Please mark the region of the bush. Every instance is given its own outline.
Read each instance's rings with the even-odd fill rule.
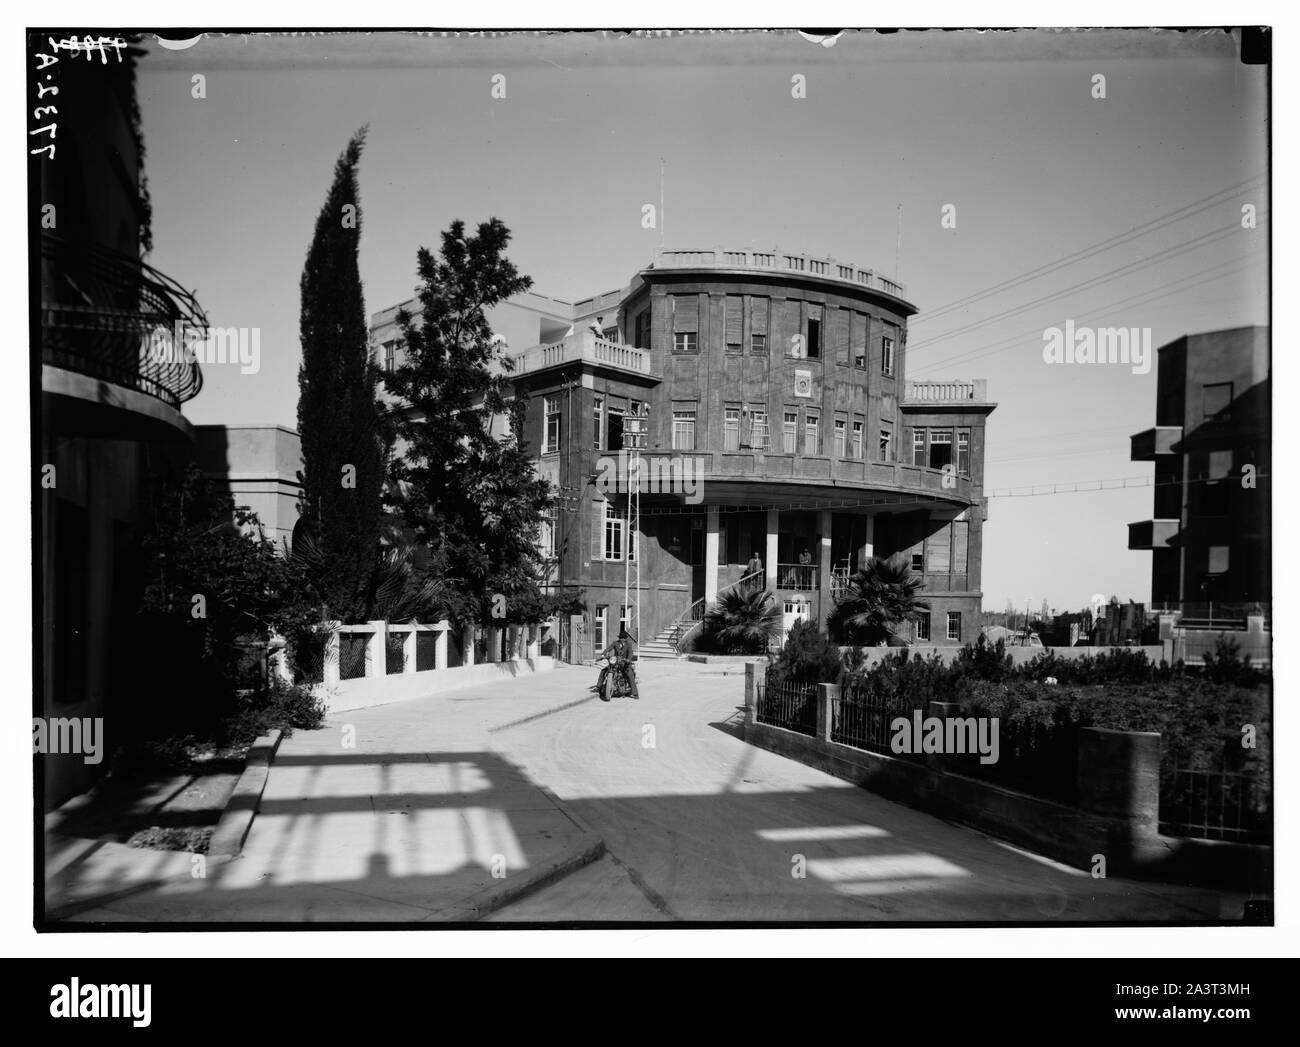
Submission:
[[[770,663],[775,677],[779,680],[801,683],[838,683],[844,669],[840,650],[820,631],[815,623],[807,621],[798,621],[789,631],[784,646],[776,658]]]

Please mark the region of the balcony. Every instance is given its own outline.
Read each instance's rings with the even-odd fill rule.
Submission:
[[[1152,550],[1176,546],[1180,528],[1180,521],[1176,519],[1152,519],[1129,524],[1128,550]]]
[[[1158,457],[1176,454],[1175,448],[1182,438],[1183,431],[1181,426],[1157,426],[1131,436],[1131,461],[1153,461]]]
[[[558,342],[533,347],[511,356],[514,366],[510,374],[515,377],[575,363],[588,363],[601,368],[623,373],[658,378],[652,371],[651,353],[647,350],[617,343],[598,336],[592,331],[581,331],[573,334]]]
[[[777,586],[780,591],[819,591],[819,568],[815,565],[779,563],[777,573]]]
[[[202,373],[192,353],[155,351],[164,341],[170,345],[176,335],[207,337],[207,320],[197,301],[175,281],[137,259],[93,243],[73,243],[50,234],[42,234],[40,339],[44,390],[60,400],[87,400],[109,411],[123,409],[185,426],[178,407],[201,391]]]
[[[801,254],[791,254],[775,248],[770,251],[714,249],[703,250],[657,250],[653,269],[675,269],[766,270],[818,277],[870,288],[901,299],[905,297],[904,286],[869,269],[864,269],[851,263]]]
[[[903,403],[927,405],[987,404],[987,379],[941,381],[931,380],[909,380],[904,383]]]

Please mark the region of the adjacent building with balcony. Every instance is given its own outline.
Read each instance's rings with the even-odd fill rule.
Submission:
[[[32,269],[40,278],[40,314],[32,360],[42,380],[39,429],[33,436],[40,517],[33,542],[40,575],[37,600],[42,657],[37,669],[37,714],[49,719],[103,719],[103,740],[110,752],[120,734],[122,708],[115,700],[130,701],[127,666],[140,658],[140,636],[133,626],[144,582],[138,557],[138,535],[146,510],[150,477],[165,460],[190,454],[194,433],[180,406],[199,392],[202,376],[195,361],[150,351],[157,339],[182,328],[203,331],[207,324],[199,304],[178,283],[139,260],[147,210],[139,189],[140,140],[133,123],[134,53],[117,62],[64,60],[59,66],[60,109],[56,155],[33,158],[33,185],[39,185],[40,204],[54,225],[41,233]],[[89,786],[108,766],[106,752],[97,765],[74,753],[42,756],[43,802],[48,810]]]
[[[516,387],[529,394],[525,441],[536,451],[538,470],[559,488],[561,509],[544,533],[555,584],[583,588],[586,616],[562,626],[561,647],[570,657],[601,649],[626,621],[645,648],[685,642],[706,605],[743,578],[755,553],[763,565],[762,583],[778,597],[788,624],[801,617],[824,623],[838,586],[869,556],[905,553],[922,576],[931,610],[910,637],[920,643],[958,644],[974,640],[979,628],[985,426],[992,409],[983,381],[928,382],[907,380],[907,321],[916,311],[897,282],[851,264],[780,251],[662,251],[624,287],[570,304],[529,294],[505,304],[488,319],[505,342]],[[635,454],[642,458],[639,528],[631,526],[627,494],[593,481]],[[372,332],[377,362],[390,367],[402,354],[393,307],[374,316]],[[639,557],[641,621],[635,623],[633,607]],[[636,428],[645,432],[634,451],[628,435]]]
[[[1253,326],[1183,336],[1158,349],[1156,425],[1131,437],[1131,460],[1155,463],[1154,505],[1151,518],[1129,524],[1129,549],[1152,551],[1152,609],[1182,610],[1190,618],[1242,617],[1271,600],[1270,359],[1269,327]]]

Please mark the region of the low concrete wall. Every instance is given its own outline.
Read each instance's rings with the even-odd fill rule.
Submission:
[[[429,696],[480,684],[486,684],[552,670],[555,660],[547,655],[532,658],[457,667],[344,680],[329,686],[317,685],[316,691],[325,700],[329,713],[370,707],[407,699]]]
[[[1085,728],[1078,760],[1079,808],[1065,805],[943,770],[943,756],[930,756],[925,764],[881,755],[831,741],[831,706],[839,688],[826,684],[819,688],[816,737],[756,722],[755,667],[746,667],[744,737],[747,742],[801,762],[885,796],[949,820],[967,824],[1072,866],[1092,870],[1099,855],[1105,858],[1105,873],[1177,882],[1228,885],[1265,893],[1273,890],[1271,847],[1161,836],[1158,832],[1160,734]],[[959,715],[953,703],[931,703],[931,715]]]

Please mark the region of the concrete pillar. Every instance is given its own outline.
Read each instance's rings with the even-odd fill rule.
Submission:
[[[818,739],[828,744],[831,740],[834,708],[840,697],[840,686],[833,684],[820,684],[818,690],[818,698],[816,727]]]
[[[720,512],[718,506],[708,506],[707,511],[707,526],[705,544],[705,578],[704,597],[706,605],[715,602],[718,594],[719,566],[719,542]]]
[[[365,661],[365,674],[366,678],[386,676],[386,660],[387,622],[383,620],[373,620],[368,623],[373,629],[367,642]]]
[[[858,567],[864,567],[868,559],[874,556],[874,529],[875,515],[865,517],[865,534],[863,543],[858,555]]]
[[[435,652],[435,670],[445,670],[448,666],[448,643],[449,623],[444,620],[439,623],[439,630],[436,635]]]
[[[340,645],[338,627],[338,623],[335,623],[327,638],[324,650],[323,675],[322,679],[325,686],[337,686],[340,681],[339,669]]]
[[[542,628],[540,624],[528,625],[528,637],[526,655],[529,660],[534,660],[540,657],[541,651],[541,636]]]
[[[766,577],[765,581],[766,587],[769,591],[775,592],[778,587],[779,530],[780,518],[780,510],[770,509],[766,513],[766,546],[764,563]]]
[[[818,580],[819,602],[818,626],[824,628],[832,606],[831,593],[832,542],[833,514],[831,510],[820,510],[820,548]]]
[[[1155,835],[1158,829],[1161,745],[1161,735],[1155,732],[1137,732],[1088,727],[1080,730],[1077,774],[1079,807],[1084,811],[1122,820],[1126,824],[1127,838]]]
[[[461,663],[465,666],[471,666],[475,664],[475,630],[473,625],[467,625],[463,627],[462,636],[463,658]]]
[[[755,722],[756,704],[756,676],[757,668],[754,663],[749,662],[745,664],[745,681],[744,722],[747,727]]]
[[[417,654],[417,630],[412,626],[404,633],[403,644],[403,674],[415,673],[418,667]]]

